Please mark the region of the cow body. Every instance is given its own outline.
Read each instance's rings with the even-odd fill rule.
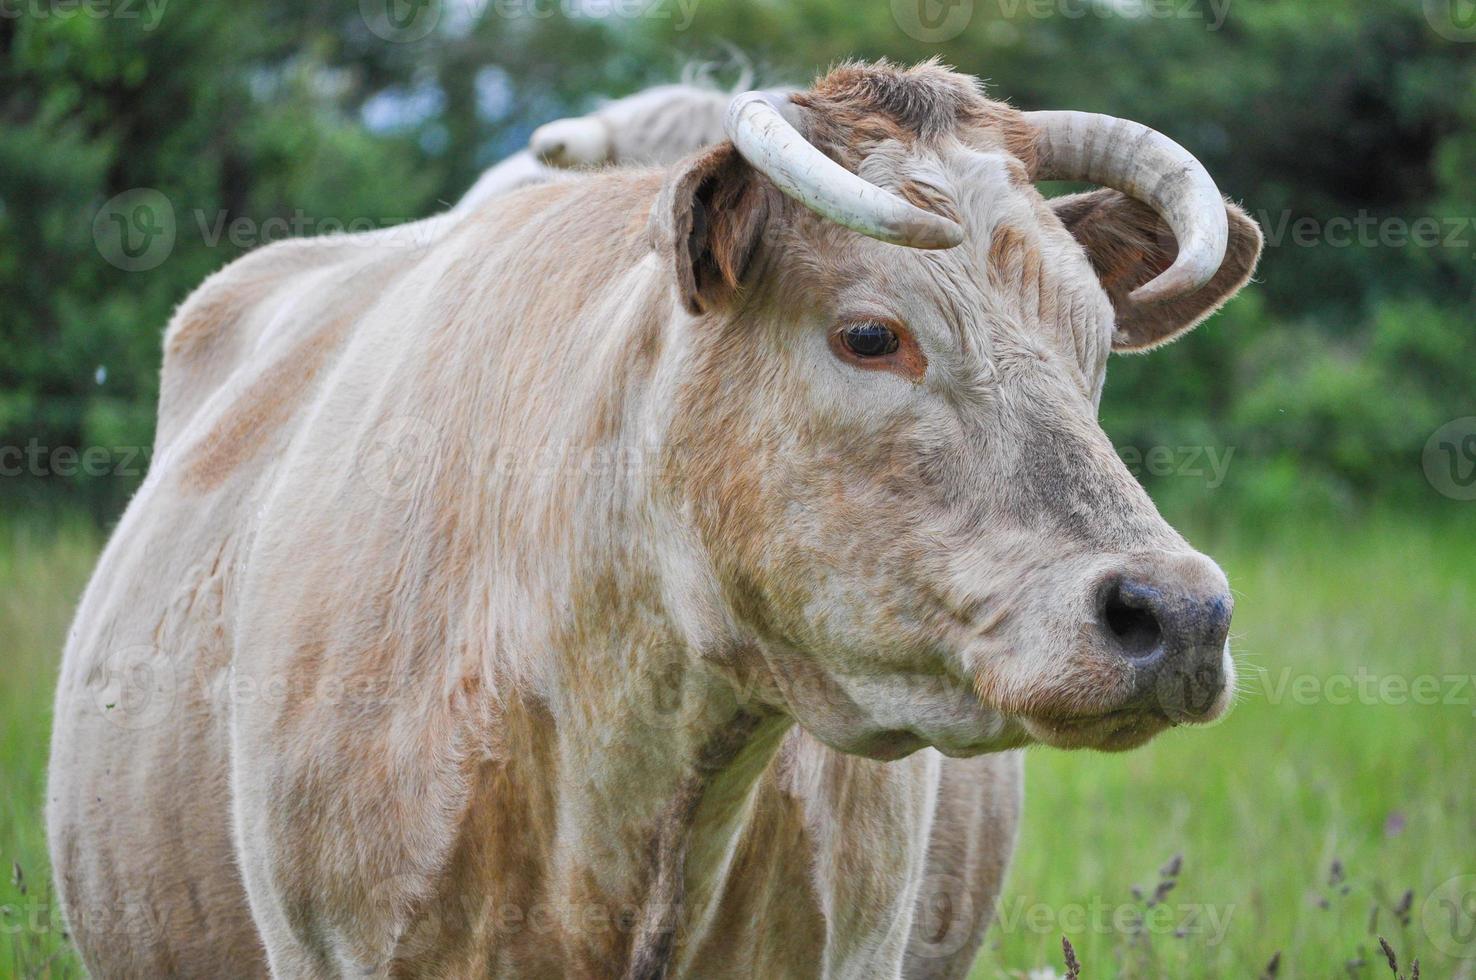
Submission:
[[[659,631],[632,542],[612,542],[598,569],[539,567],[557,527],[546,495],[581,469],[617,481],[635,460],[600,457],[591,427],[646,413],[660,393],[640,390],[638,364],[611,364],[610,322],[664,333],[663,317],[611,317],[653,270],[637,251],[611,252],[575,293],[550,299],[525,288],[554,274],[540,239],[597,255],[639,208],[611,209],[608,194],[654,194],[652,178],[628,176],[553,184],[514,196],[496,217],[270,246],[214,276],[182,307],[169,331],[156,464],[108,547],[80,610],[61,685],[50,805],[59,883],[79,947],[96,976],[266,974],[263,939],[279,976],[379,975],[454,976],[620,975],[672,937],[683,976],[883,976],[897,972],[925,869],[941,759],[932,749],[891,764],[839,754],[778,717],[752,718],[740,706],[711,733],[684,700],[634,716],[613,678],[632,670],[636,644],[677,649],[679,638]],[[741,777],[654,790],[655,809],[630,809],[632,787],[660,777],[646,755],[699,728],[721,758],[729,730],[759,737]],[[1017,759],[992,760],[997,826],[999,849],[1009,851],[1018,800]],[[702,849],[712,878],[698,908],[683,898],[674,850]],[[571,589],[607,592],[606,623],[557,623]],[[554,382],[609,372],[610,382],[578,391]],[[564,647],[567,663],[532,656],[544,644]],[[663,813],[672,795],[689,798],[690,813]],[[608,774],[608,785],[588,784],[591,761]],[[571,719],[599,704],[609,716]],[[459,310],[433,308],[455,293]]]
[[[1175,717],[1144,695],[1146,651],[1117,652],[1155,628],[1178,644],[1179,623],[1119,602],[1118,567],[1168,569],[1218,603],[1224,578],[1164,525],[1093,425],[1113,310],[1077,240],[1114,236],[1133,203],[1091,196],[1057,219],[1010,164],[989,105],[967,103],[968,166],[989,178],[964,199],[978,240],[963,251],[921,257],[820,223],[767,190],[724,144],[670,171],[622,171],[529,187],[468,211],[374,234],[272,244],[215,274],[178,311],[167,333],[154,466],[109,543],[78,612],[59,683],[48,804],[50,846],[69,929],[97,976],[464,977],[963,976],[977,949],[1014,839],[1020,796],[1019,747],[1034,741],[1119,748],[1140,744]],[[917,356],[862,363],[806,324],[838,306],[909,318]],[[1229,614],[1185,593],[1198,659],[1218,666]],[[883,67],[876,77],[948,108],[969,86],[934,68],[908,76]],[[1186,315],[1191,320],[1245,280],[1256,249],[1245,250]],[[954,291],[950,343],[925,305],[943,288]],[[812,107],[817,137],[856,113]],[[997,436],[1024,426],[1043,437],[1025,449]],[[850,80],[820,94],[845,109]],[[1112,622],[1086,623],[1095,601]]]

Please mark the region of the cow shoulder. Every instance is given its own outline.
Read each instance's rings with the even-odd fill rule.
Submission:
[[[307,341],[322,324],[334,319],[336,311],[351,305],[385,281],[373,271],[389,263],[403,263],[407,244],[421,250],[443,235],[453,222],[446,215],[424,221],[365,233],[280,240],[255,249],[212,274],[178,306],[165,331],[155,452],[160,454],[197,418],[216,394],[269,366],[278,352]]]

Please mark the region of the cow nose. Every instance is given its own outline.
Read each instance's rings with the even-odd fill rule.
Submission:
[[[1100,597],[1100,621],[1108,647],[1129,664],[1133,672],[1133,705],[1159,711],[1175,722],[1201,720],[1215,708],[1226,685],[1224,651],[1234,604],[1222,573],[1209,559],[1195,554],[1153,574],[1122,575],[1109,580]]]

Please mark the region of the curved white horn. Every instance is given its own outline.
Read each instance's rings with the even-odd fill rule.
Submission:
[[[1228,223],[1224,201],[1211,176],[1191,153],[1175,141],[1137,122],[1105,115],[1072,111],[1035,111],[1023,115],[1037,129],[1037,180],[1082,180],[1121,191],[1153,208],[1172,230],[1178,242],[1178,254],[1171,267],[1130,294],[1135,302],[1156,302],[1189,292],[1207,283],[1221,267],[1228,243]]]
[[[963,231],[956,222],[915,206],[859,177],[816,149],[782,116],[773,94],[753,91],[736,96],[730,104],[725,122],[726,133],[745,160],[768,178],[784,193],[816,213],[854,231],[885,242],[925,249],[950,248],[962,242]]]

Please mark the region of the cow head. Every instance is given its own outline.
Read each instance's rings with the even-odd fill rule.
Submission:
[[[1214,311],[1248,279],[1260,250],[1260,233],[1183,148],[1138,123],[1078,113],[1022,113],[981,96],[977,82],[929,63],[906,71],[886,64],[841,67],[782,107],[758,92],[733,100],[725,141],[670,170],[652,215],[652,234],[691,320],[672,407],[665,491],[700,539],[730,632],[720,657],[769,686],[780,706],[830,746],[885,759],[928,745],[959,755],[1038,741],[1063,747],[1132,748],[1172,724],[1216,719],[1232,700],[1233,669],[1226,638],[1233,603],[1223,572],[1168,525],[1116,454],[1095,417],[1110,353],[1143,351],[1177,337]],[[1114,188],[1047,201],[1033,184],[1042,178],[1081,179]]]

